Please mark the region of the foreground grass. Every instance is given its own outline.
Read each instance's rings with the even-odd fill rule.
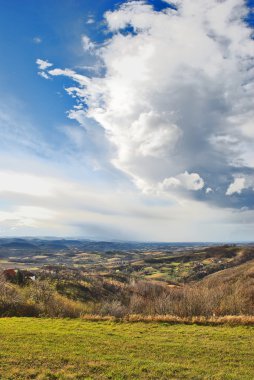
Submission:
[[[254,326],[244,326],[230,327],[225,325],[221,326],[174,325],[163,323],[121,323],[106,321],[93,321],[60,319],[4,318],[0,320],[0,379],[52,379],[113,379],[117,380],[130,379],[229,379],[254,380]]]

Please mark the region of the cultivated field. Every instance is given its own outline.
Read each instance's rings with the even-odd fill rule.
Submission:
[[[36,274],[42,271],[58,271],[62,267],[65,271],[71,268],[90,276],[91,274],[103,277],[125,280],[132,276],[141,279],[175,284],[200,280],[210,274],[229,268],[234,267],[254,259],[254,245],[216,245],[212,246],[200,243],[196,245],[180,244],[171,245],[167,243],[120,243],[98,242],[79,240],[52,240],[9,238],[0,238],[0,269],[6,269],[10,268],[30,270]]]
[[[113,379],[196,379],[217,379],[254,380],[254,327],[248,326],[229,327],[225,325],[219,326],[174,325],[158,323],[133,323],[95,322],[80,320],[54,319],[12,318],[2,318],[0,322],[0,378],[5,379]]]

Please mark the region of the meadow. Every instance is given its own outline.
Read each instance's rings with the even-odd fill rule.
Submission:
[[[147,323],[141,322],[134,323],[106,321],[88,321],[80,319],[8,318],[1,318],[0,323],[0,379],[5,380],[18,379],[22,380],[29,379],[47,380],[60,379],[113,379],[117,380],[132,379],[197,379],[254,380],[254,326],[211,326],[159,323],[151,322]]]

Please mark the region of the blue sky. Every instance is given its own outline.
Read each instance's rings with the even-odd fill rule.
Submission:
[[[0,235],[41,235],[80,236],[99,239],[120,239],[174,241],[253,240],[254,209],[254,194],[253,57],[253,1],[198,1],[194,3],[189,0],[165,1],[97,1],[88,0],[36,1],[0,0],[0,140]]]

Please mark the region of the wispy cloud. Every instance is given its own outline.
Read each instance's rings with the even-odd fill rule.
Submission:
[[[33,42],[36,44],[41,44],[42,42],[42,38],[38,36],[36,36],[33,38]]]
[[[85,51],[88,51],[93,52],[93,50],[94,50],[96,46],[94,42],[92,42],[88,36],[84,35],[83,37],[82,35],[82,45]]]
[[[101,185],[95,182],[87,184],[60,175],[59,170],[57,176],[47,175],[45,171],[50,171],[48,166],[44,166],[44,174],[38,174],[35,165],[33,173],[19,170],[8,172],[4,171],[0,172],[1,185],[0,190],[1,202],[6,202],[5,210],[0,210],[0,229],[2,233],[10,235],[24,234],[33,235],[45,234],[50,235],[81,235],[96,238],[114,238],[148,240],[185,240],[194,241],[200,239],[200,235],[204,240],[244,238],[239,233],[239,225],[253,226],[253,211],[245,209],[238,214],[233,211],[211,207],[203,203],[191,200],[184,200],[180,206],[177,201],[165,199],[157,200],[153,196],[138,194],[131,189],[104,185],[102,197]]]
[[[9,98],[8,97],[2,101],[0,107],[0,128],[1,148],[9,150],[14,149],[21,149],[26,150],[37,151],[40,149],[45,151],[47,144],[40,137],[40,133],[36,129],[24,110],[24,106],[21,101],[13,97]]]
[[[95,21],[93,17],[89,17],[86,22],[87,24],[91,24],[90,25],[95,23]]]

